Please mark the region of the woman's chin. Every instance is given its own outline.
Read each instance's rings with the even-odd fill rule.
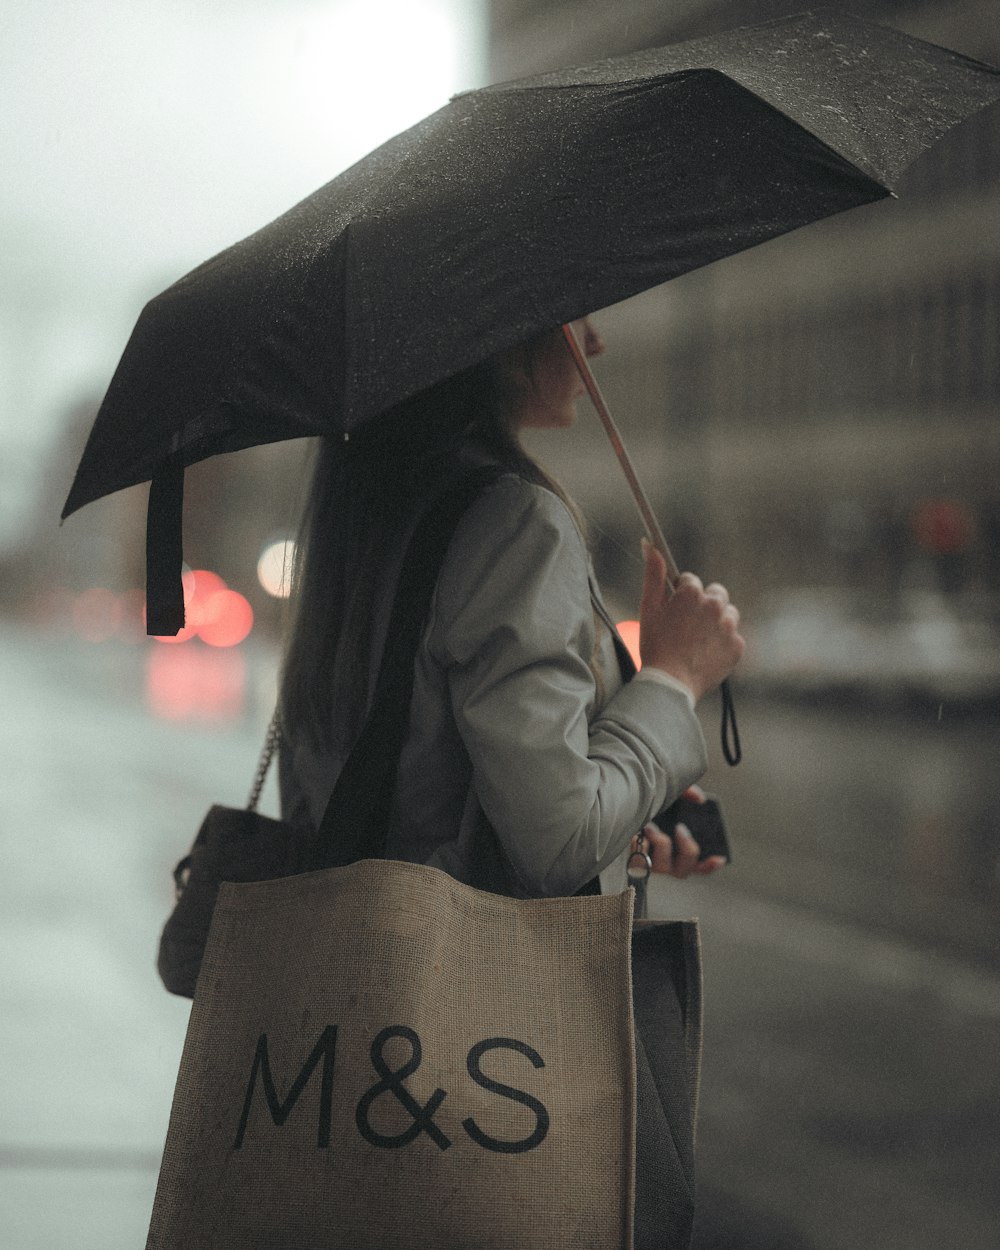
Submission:
[[[521,424],[522,429],[543,429],[554,430],[571,428],[575,423],[578,415],[574,404],[562,409],[552,409],[542,412],[536,412],[528,416]]]

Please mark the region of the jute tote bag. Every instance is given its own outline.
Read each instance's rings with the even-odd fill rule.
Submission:
[[[636,1049],[631,1000],[631,894],[517,901],[474,890],[429,867],[368,859],[354,865],[263,883],[221,887],[185,1044],[147,1245],[149,1250],[387,1250],[592,1247],[619,1250],[632,1244],[635,1162]]]
[[[147,1245],[148,1250],[335,1250],[422,1250],[621,1248],[689,1244],[693,1211],[693,1139],[700,1042],[700,967],[693,923],[640,923],[632,933],[633,894],[518,901],[477,891],[429,867],[384,860],[384,835],[412,686],[413,657],[436,573],[456,521],[490,471],[464,483],[428,512],[407,554],[389,633],[398,642],[384,659],[372,713],[331,797],[304,872],[278,880],[221,885],[209,932],[181,1064]]]

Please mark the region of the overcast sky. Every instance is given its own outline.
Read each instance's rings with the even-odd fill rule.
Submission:
[[[0,101],[5,124],[0,131],[0,212],[6,252],[15,239],[21,250],[84,249],[86,264],[116,271],[147,259],[196,258],[267,221],[384,139],[445,102],[454,90],[480,81],[478,0],[31,0],[2,0],[0,7]]]
[[[210,255],[266,223],[384,140],[447,102],[453,92],[482,83],[485,63],[483,2],[474,0],[0,0],[0,286],[0,546],[23,510],[36,461],[54,436],[71,397],[104,388],[143,300]]]

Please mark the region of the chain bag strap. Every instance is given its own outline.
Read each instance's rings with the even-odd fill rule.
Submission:
[[[264,786],[271,763],[280,745],[281,739],[281,730],[280,711],[276,708],[269,723],[257,768],[246,806],[247,811],[255,812]]]
[[[419,521],[408,546],[398,586],[373,706],[360,737],[336,785],[317,835],[310,842],[284,821],[261,815],[256,810],[272,761],[283,737],[279,711],[271,717],[246,807],[213,806],[206,815],[191,850],[174,869],[176,904],[161,934],[157,963],[163,983],[174,994],[193,996],[221,883],[264,881],[383,854],[394,784],[409,712],[414,662],[444,554],[461,517],[481,491],[505,471],[499,466],[486,466],[446,483]]]

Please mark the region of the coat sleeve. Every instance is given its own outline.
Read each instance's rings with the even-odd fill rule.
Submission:
[[[618,856],[634,832],[706,770],[706,753],[700,726],[683,693],[655,682],[628,683],[598,710],[595,678],[590,667],[595,629],[589,590],[587,549],[566,506],[552,491],[505,476],[479,499],[458,527],[439,579],[427,638],[433,659],[445,668],[455,721],[471,762],[476,795],[524,889],[535,896],[572,894]]]

